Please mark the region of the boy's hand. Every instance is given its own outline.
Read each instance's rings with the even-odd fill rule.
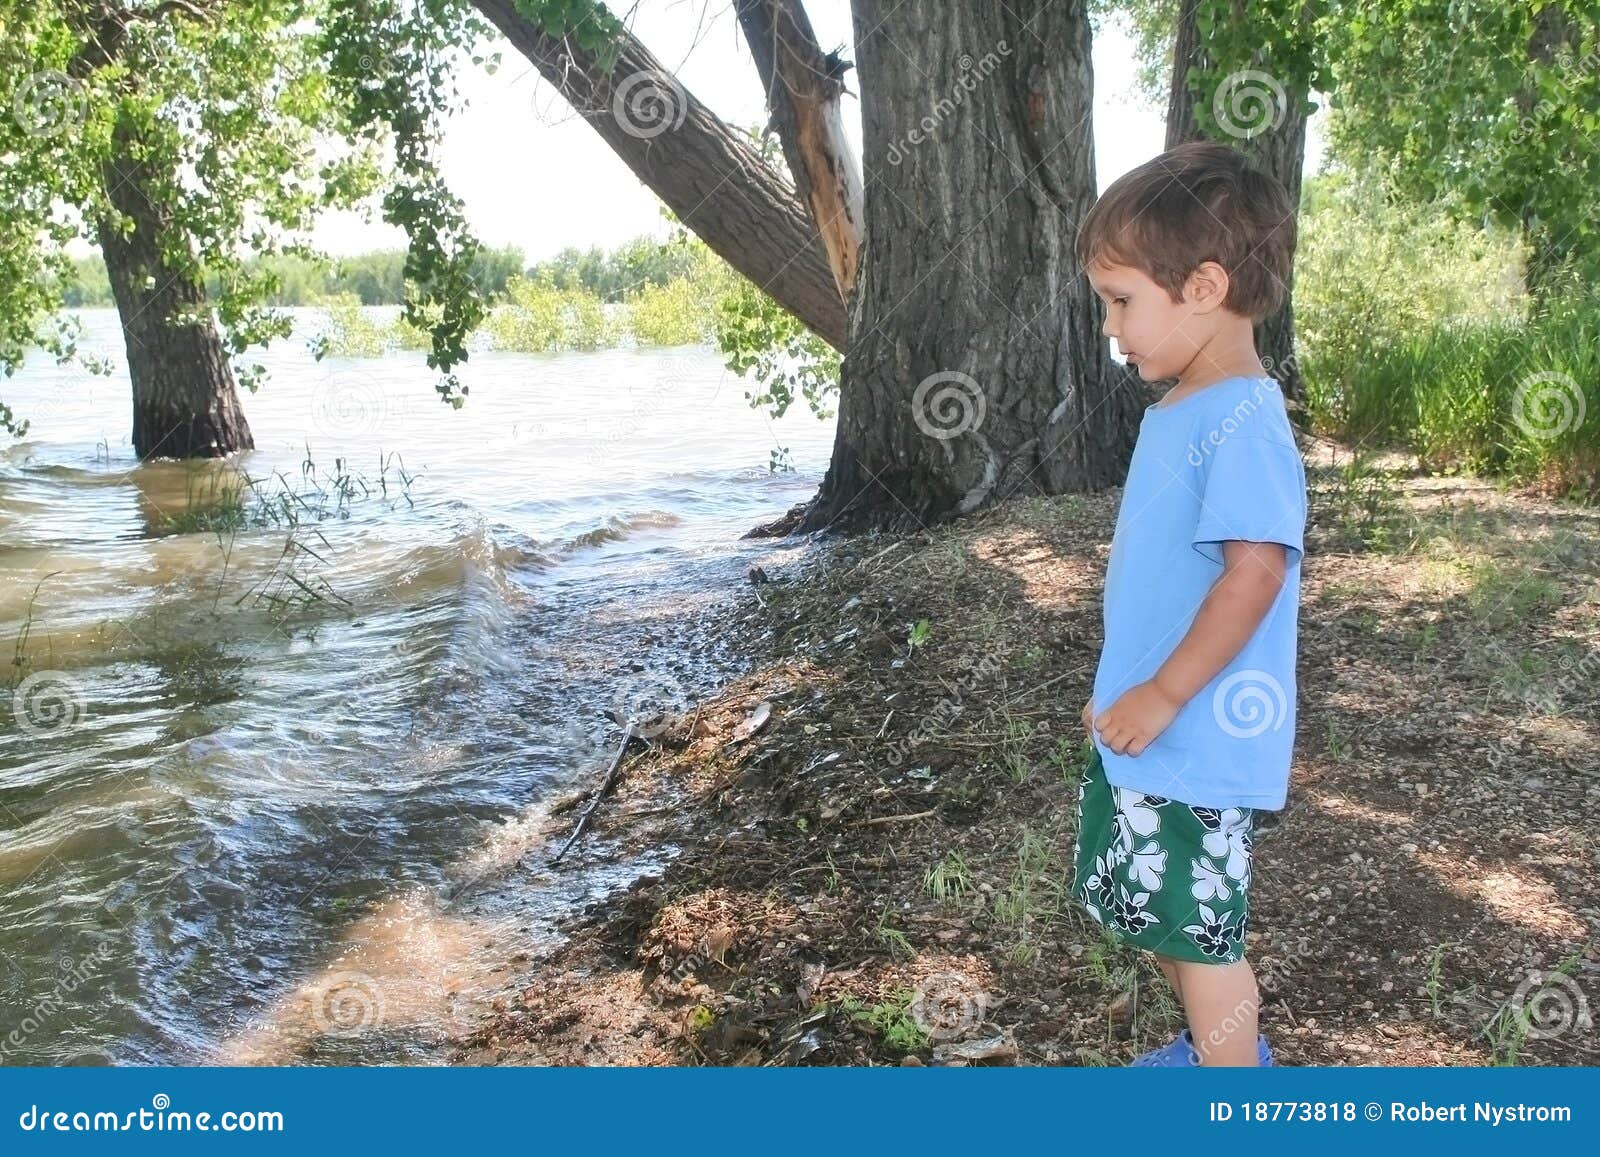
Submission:
[[[1107,709],[1094,719],[1094,726],[1104,744],[1116,753],[1137,756],[1169,725],[1182,706],[1161,690],[1153,680],[1147,680],[1130,688]]]
[[[1089,734],[1092,739],[1093,733],[1093,702],[1091,698],[1084,706],[1081,717],[1084,728]]]

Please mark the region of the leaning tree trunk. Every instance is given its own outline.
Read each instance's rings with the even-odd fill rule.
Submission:
[[[515,0],[473,0],[474,6],[496,26],[653,192],[711,249],[836,349],[844,346],[847,328],[845,307],[818,230],[793,188],[778,175],[749,143],[691,95],[638,40],[625,30],[615,65],[608,72],[570,38],[554,38],[518,10]]]
[[[853,10],[862,88],[866,242],[851,309],[850,340],[842,364],[838,426],[831,465],[816,499],[764,530],[768,532],[922,525],[964,514],[1014,495],[1093,490],[1122,481],[1146,396],[1137,380],[1110,360],[1099,305],[1072,255],[1076,228],[1097,195],[1093,164],[1091,32],[1082,0],[1032,0],[1004,5],[985,0],[955,0],[939,5],[856,0]]]
[[[1300,202],[1306,139],[1305,90],[1278,89],[1261,79],[1244,79],[1221,98],[1236,102],[1228,123],[1250,130],[1260,128],[1263,117],[1272,122],[1264,131],[1230,136],[1224,141],[1242,148],[1260,168],[1281,182],[1297,210]],[[1210,67],[1211,61],[1195,18],[1200,0],[1180,0],[1177,14],[1172,75],[1167,114],[1165,148],[1193,140],[1210,139],[1195,117],[1196,93],[1189,83],[1189,70]],[[1292,414],[1299,420],[1304,408],[1305,387],[1299,359],[1295,354],[1291,268],[1281,308],[1255,325],[1255,342],[1265,370],[1277,380]],[[1238,19],[1248,19],[1243,9],[1239,9]]]
[[[123,329],[133,393],[133,446],[139,459],[217,457],[254,446],[222,340],[216,330],[202,285],[187,273],[174,267],[161,252],[160,237],[170,227],[166,211],[151,195],[159,186],[139,156],[136,133],[125,121],[114,128],[111,153],[101,172],[110,205],[133,223],[127,234],[105,217],[97,221],[97,233]]]

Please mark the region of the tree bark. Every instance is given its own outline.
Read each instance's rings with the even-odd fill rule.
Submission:
[[[1082,0],[1036,0],[1000,5],[984,0],[955,0],[936,6],[885,0],[856,0],[853,9],[862,88],[866,239],[842,369],[838,425],[832,461],[817,498],[756,533],[923,526],[973,511],[1014,495],[1093,490],[1122,481],[1147,395],[1137,377],[1111,362],[1098,302],[1075,264],[1072,240],[1096,193],[1093,163],[1091,33]]]
[[[801,0],[737,0],[736,10],[760,76],[770,113],[799,195],[818,226],[842,299],[848,300],[854,286],[863,236],[863,191],[859,164],[843,130],[840,102],[845,89],[843,75],[851,66],[836,54],[823,54]]]
[[[1524,271],[1524,286],[1536,300],[1548,300],[1558,282],[1556,276],[1571,256],[1570,231],[1557,238],[1548,223],[1540,220],[1534,206],[1524,202],[1519,213],[1521,229],[1528,254]],[[1552,2],[1535,13],[1527,51],[1530,65],[1548,67],[1562,50],[1567,50],[1577,56],[1576,31],[1562,4]],[[1514,97],[1519,114],[1525,118],[1531,117],[1541,97],[1531,80],[1520,87]]]
[[[151,197],[158,184],[140,157],[136,130],[120,119],[113,131],[112,148],[101,171],[108,202],[134,224],[126,235],[107,217],[96,221],[98,238],[124,332],[133,396],[133,446],[139,459],[217,457],[254,446],[226,353],[202,285],[163,255],[160,238],[174,231],[165,208]]]
[[[1282,116],[1271,129],[1246,139],[1225,141],[1244,150],[1260,168],[1281,182],[1297,209],[1300,204],[1307,124],[1302,108],[1307,95],[1304,90],[1284,90]],[[1188,84],[1189,69],[1211,67],[1211,61],[1197,27],[1196,12],[1200,0],[1179,0],[1174,41],[1174,59],[1167,114],[1165,147],[1169,149],[1187,141],[1210,139],[1195,117],[1195,93]],[[1306,387],[1295,350],[1293,314],[1293,271],[1291,267],[1281,308],[1255,325],[1255,343],[1265,371],[1278,381],[1291,415],[1298,423],[1303,417]],[[1248,19],[1244,10],[1240,9],[1238,19]]]
[[[846,309],[817,228],[793,187],[772,170],[750,144],[691,95],[638,40],[625,31],[616,65],[607,73],[575,42],[551,37],[517,11],[513,0],[473,0],[475,7],[487,17],[589,123],[628,166],[710,248],[836,349],[844,347],[847,331]]]

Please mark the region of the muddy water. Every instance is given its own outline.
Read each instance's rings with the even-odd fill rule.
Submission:
[[[681,701],[720,682],[740,661],[717,632],[718,616],[749,565],[774,549],[737,535],[810,495],[826,462],[832,426],[798,414],[774,425],[746,405],[742,384],[708,349],[539,356],[475,353],[465,375],[471,401],[459,412],[439,404],[420,353],[315,362],[302,344],[318,317],[299,315],[296,337],[264,357],[272,378],[244,403],[258,447],[231,465],[256,482],[242,503],[255,525],[185,529],[183,511],[229,490],[229,467],[137,462],[130,451],[127,379],[63,371],[40,358],[0,393],[33,427],[26,440],[0,443],[0,1025],[0,1063],[436,1062],[450,1034],[468,1025],[508,956],[535,943],[558,913],[624,882],[637,863],[555,873],[529,869],[530,833],[550,799],[590,780],[609,758],[618,732],[605,713]],[[89,346],[124,362],[115,315],[88,313]],[[765,467],[774,445],[788,446],[798,473],[772,476]],[[268,501],[294,513],[260,523]]]

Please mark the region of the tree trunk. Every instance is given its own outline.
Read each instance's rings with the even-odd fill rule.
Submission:
[[[936,6],[885,0],[856,0],[853,6],[863,102],[866,243],[851,311],[850,341],[843,360],[839,417],[832,462],[816,499],[758,533],[925,525],[967,513],[1011,496],[1097,489],[1122,481],[1147,395],[1135,376],[1114,365],[1101,332],[1101,309],[1072,255],[1075,232],[1096,195],[1093,161],[1091,36],[1085,3],[1037,0],[1001,5],[985,0],[955,0]]]
[[[1242,139],[1229,137],[1225,142],[1243,149],[1263,171],[1281,182],[1297,210],[1300,203],[1307,123],[1302,108],[1307,94],[1303,90],[1284,90],[1279,102],[1277,90],[1247,80],[1250,96],[1265,98],[1245,114],[1252,126],[1259,112],[1282,113],[1269,130]],[[1179,0],[1175,32],[1173,69],[1167,114],[1165,147],[1169,149],[1187,141],[1210,139],[1195,117],[1196,94],[1188,84],[1189,69],[1212,66],[1196,24],[1197,0]],[[1303,418],[1305,386],[1294,344],[1293,305],[1293,271],[1291,267],[1281,308],[1255,325],[1255,343],[1264,368],[1279,384],[1292,417],[1298,422]],[[1248,19],[1247,10],[1237,9],[1236,19]]]
[[[473,0],[475,7],[485,15],[589,123],[628,166],[711,249],[836,349],[844,347],[847,329],[845,306],[816,226],[793,188],[768,166],[750,144],[689,94],[646,48],[626,31],[615,67],[604,73],[586,52],[569,39],[552,38],[518,12],[514,0]]]
[[[133,396],[133,446],[139,458],[219,457],[254,446],[223,344],[216,330],[202,284],[167,260],[160,250],[163,231],[170,228],[166,210],[150,196],[158,186],[139,155],[136,131],[122,120],[113,131],[112,150],[101,172],[110,205],[134,223],[126,235],[105,217],[96,222],[98,238],[124,332]]]
[[[736,11],[760,75],[770,113],[801,200],[808,205],[817,224],[842,298],[848,300],[854,286],[863,236],[863,192],[859,164],[843,130],[840,102],[845,89],[843,75],[851,66],[836,54],[823,54],[801,0],[737,0]]]
[[[1553,232],[1550,222],[1539,219],[1535,205],[1523,202],[1519,214],[1522,234],[1528,254],[1524,271],[1524,286],[1536,301],[1547,300],[1560,282],[1556,275],[1564,268],[1571,255],[1572,231],[1564,231],[1559,237]],[[1536,67],[1548,67],[1562,51],[1582,56],[1576,41],[1576,30],[1561,3],[1551,3],[1535,13],[1527,51],[1531,78]],[[1519,88],[1514,97],[1520,117],[1531,119],[1540,99],[1535,83],[1530,80]]]

